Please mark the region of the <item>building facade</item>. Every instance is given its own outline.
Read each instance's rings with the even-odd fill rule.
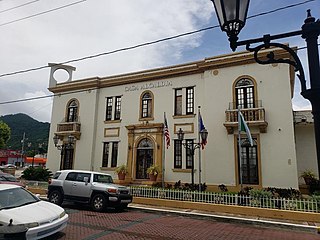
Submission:
[[[305,166],[297,164],[295,129],[291,102],[294,85],[294,70],[287,64],[260,65],[255,62],[251,53],[241,52],[233,54],[214,57],[195,62],[132,73],[100,78],[98,77],[72,81],[72,67],[52,64],[49,86],[49,90],[54,93],[47,166],[53,172],[59,169],[85,169],[105,172],[113,174],[116,167],[123,164],[127,164],[128,170],[124,183],[148,184],[150,181],[146,169],[153,164],[164,170],[157,179],[161,181],[163,173],[164,182],[172,184],[180,180],[185,183],[190,183],[193,167],[195,183],[205,182],[210,190],[223,183],[230,189],[238,190],[241,184],[260,188],[265,187],[298,188],[298,173]],[[194,156],[185,146],[185,142],[193,145],[199,142],[198,111],[209,134],[205,148],[196,150]],[[254,146],[246,145],[246,133],[241,136],[240,152],[238,141],[238,108],[240,108],[249,127],[254,141]],[[69,80],[59,84],[54,78],[54,72],[61,67],[71,74]],[[166,117],[170,136],[170,145],[167,149],[164,139],[164,113]],[[184,131],[186,140],[181,143],[176,134],[180,128]],[[275,49],[276,54],[284,58],[290,57],[280,49]],[[55,146],[53,139],[54,135],[58,141]],[[241,151],[241,160],[238,158]]]

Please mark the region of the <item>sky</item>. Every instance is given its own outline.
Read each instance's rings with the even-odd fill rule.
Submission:
[[[0,0],[0,115],[24,113],[41,122],[50,122],[52,106],[52,97],[29,101],[10,102],[20,100],[53,95],[48,91],[50,68],[46,67],[50,63],[60,63],[108,52],[154,41],[205,28],[218,25],[218,21],[211,0],[205,0],[89,0]],[[200,60],[217,55],[231,53],[226,34],[217,27],[216,28],[162,42],[124,51],[69,63],[67,64],[76,67],[73,77],[74,80],[92,77],[102,77],[167,66]],[[300,29],[306,16],[307,9],[311,9],[313,17],[320,18],[320,0],[251,0],[248,13],[248,17],[298,3],[304,4],[268,14],[248,19],[245,26],[239,36],[240,40],[261,37],[265,34],[276,34],[293,31]],[[296,79],[294,97],[292,102],[294,110],[311,109],[309,102],[300,96],[300,84]],[[306,42],[298,36],[277,41],[287,43],[291,46],[304,47]],[[299,50],[298,55],[303,63],[308,82],[308,70],[306,50]],[[67,76],[65,72],[59,70],[55,75],[59,82],[65,81]],[[23,70],[30,70],[21,74],[15,73]],[[244,47],[239,47],[236,51],[243,51]],[[31,70],[39,67],[44,67],[39,70]]]

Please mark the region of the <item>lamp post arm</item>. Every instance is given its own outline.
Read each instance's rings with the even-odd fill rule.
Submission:
[[[300,81],[301,87],[301,92],[304,92],[306,89],[306,81],[303,67],[301,62],[298,56],[295,51],[291,48],[284,44],[278,43],[272,43],[268,42],[260,45],[256,47],[251,48],[249,42],[246,46],[246,49],[251,52],[254,52],[254,58],[256,62],[263,65],[275,63],[283,63],[288,64],[294,67],[295,72],[299,72],[297,75]],[[271,47],[275,47],[283,49],[287,52],[289,53],[291,58],[277,58],[274,53],[274,51],[270,50],[271,51],[267,52],[263,58],[259,58],[258,54],[260,50],[267,49]]]
[[[263,42],[267,44],[268,43],[270,43],[270,41],[280,39],[296,36],[301,36],[302,34],[302,30],[296,30],[298,31],[294,31],[280,34],[273,35],[267,34],[262,37],[258,38],[245,40],[239,41],[236,42],[236,46],[244,46],[248,44],[260,43]]]
[[[299,30],[280,34],[272,35],[267,34],[260,38],[250,39],[236,42],[234,46],[246,46],[246,50],[251,51],[249,52],[254,52],[254,58],[257,63],[261,64],[284,63],[292,65],[294,68],[295,72],[299,72],[297,75],[300,81],[301,85],[301,92],[304,92],[306,89],[306,81],[304,72],[302,64],[299,58],[295,52],[291,48],[284,44],[278,43],[271,43],[272,39],[273,40],[281,39],[296,36],[301,36],[303,32],[302,30]],[[287,58],[289,59],[277,58],[272,50],[265,55],[263,59],[259,59],[258,54],[260,50],[267,49],[273,46],[275,47],[281,48],[288,52],[293,59]],[[262,43],[261,45],[251,48],[250,45],[257,43]]]

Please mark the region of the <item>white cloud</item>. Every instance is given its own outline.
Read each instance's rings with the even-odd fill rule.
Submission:
[[[46,66],[50,62],[60,62],[114,50],[164,38],[217,24],[211,0],[163,0],[159,1],[149,0],[88,0],[82,3],[4,26],[3,23],[22,18],[75,2],[74,0],[42,0],[21,8],[6,12],[0,14],[0,74],[42,66]],[[74,73],[74,79],[78,79],[97,76],[105,76],[182,63],[190,59],[202,59],[206,57],[230,52],[225,34],[217,29],[131,50],[72,63],[77,69]],[[6,101],[21,99],[31,96],[39,96],[52,94],[47,90],[49,79],[49,67],[42,70],[0,78],[0,111],[0,115],[24,112],[41,121],[50,121],[51,108],[50,99],[7,104],[1,104]],[[319,9],[319,4],[315,1],[297,7],[251,19],[247,23],[240,36],[241,40],[261,36],[266,33],[275,34],[296,30],[300,28],[306,15],[305,9],[310,8]],[[282,6],[288,5],[288,1],[280,2],[276,0],[261,1],[252,1],[249,11],[249,15],[275,9]],[[298,109],[308,106],[308,102],[299,96],[299,84],[297,82],[293,106]],[[29,2],[29,0],[1,1],[0,6],[2,10]],[[305,46],[304,40],[298,37],[283,40],[282,42],[290,42],[291,46]],[[303,62],[307,61],[302,53],[301,57]],[[313,9],[313,15],[318,14]]]
[[[197,29],[209,20],[212,6],[210,1],[203,0],[199,1],[187,0],[164,0],[160,1],[140,0],[131,1],[127,0],[96,0],[86,2],[43,15],[0,27],[1,35],[6,37],[1,39],[0,53],[1,73],[11,72],[46,65],[50,62],[61,62],[86,56],[156,40]],[[96,76],[103,76],[169,65],[182,60],[184,50],[201,46],[201,34],[192,36],[185,37],[137,49],[70,64],[78,68],[74,74],[74,79]],[[47,90],[49,78],[49,69],[5,77],[0,79],[2,87],[7,85],[9,89],[0,88],[0,102],[39,96],[50,94]],[[43,121],[50,121],[51,107],[51,98],[12,104],[0,104],[1,115],[21,112],[29,114],[34,118]],[[70,3],[75,1],[40,1],[34,4],[0,15],[0,24]],[[5,1],[0,8],[4,9],[23,3],[20,1]]]

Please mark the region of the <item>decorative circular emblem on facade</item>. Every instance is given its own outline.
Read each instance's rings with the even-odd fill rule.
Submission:
[[[216,69],[212,71],[212,74],[215,76],[219,74],[219,71]]]

